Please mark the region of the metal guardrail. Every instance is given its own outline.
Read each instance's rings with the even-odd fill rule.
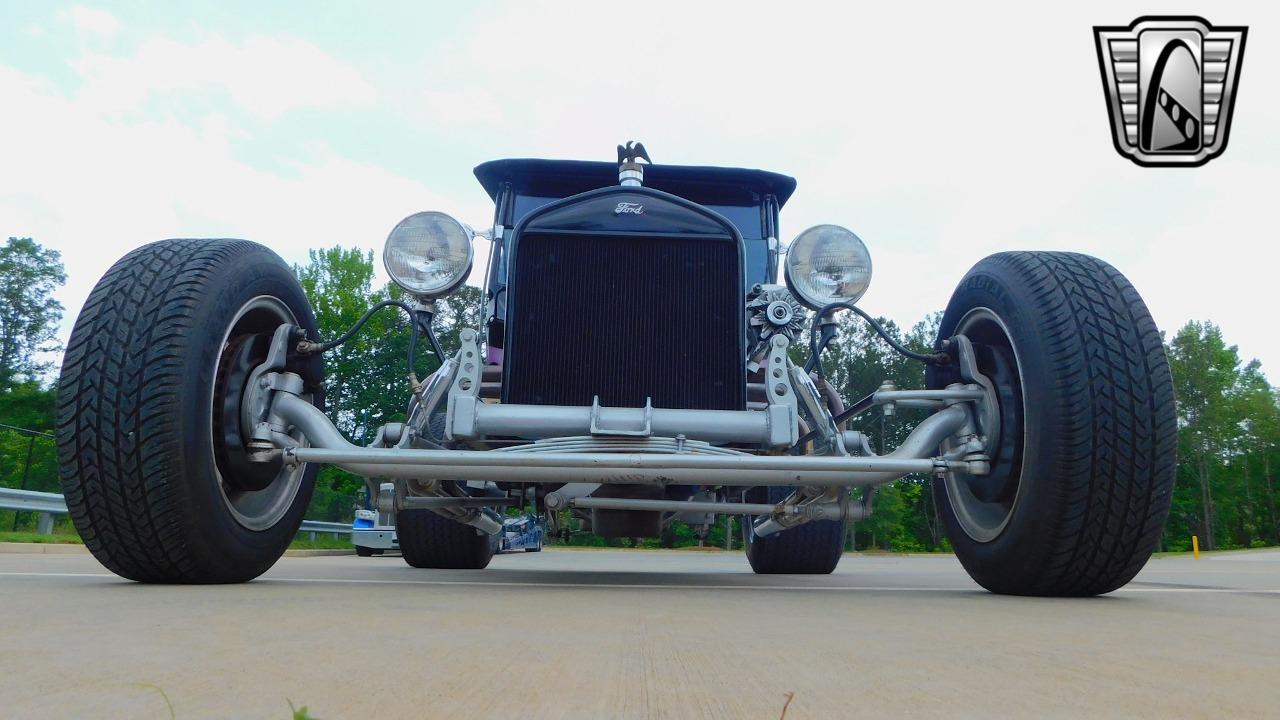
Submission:
[[[40,513],[37,523],[37,533],[42,534],[53,534],[53,514],[66,514],[68,510],[63,496],[59,494],[30,491],[8,488],[0,488],[0,509],[7,509]]]
[[[59,514],[66,514],[68,510],[64,498],[61,494],[30,491],[0,487],[0,509]]]
[[[303,520],[300,531],[316,532],[339,533],[349,534],[352,530],[352,525],[345,523],[321,521]]]
[[[0,487],[0,509],[41,513],[41,516],[37,524],[37,532],[44,534],[52,534],[52,515],[68,513],[64,497],[60,494],[31,491]],[[345,523],[304,520],[298,532],[306,532],[311,534],[313,540],[316,533],[338,534],[351,534],[351,526]]]

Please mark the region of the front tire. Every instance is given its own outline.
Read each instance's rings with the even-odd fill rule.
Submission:
[[[118,261],[95,286],[77,319],[66,349],[58,390],[57,440],[61,481],[70,516],[87,547],[104,566],[123,577],[143,582],[223,583],[248,581],[266,571],[283,553],[296,534],[312,494],[316,468],[247,462],[238,421],[239,397],[249,370],[264,359],[271,334],[283,323],[298,325],[315,338],[316,322],[303,291],[285,263],[266,247],[239,240],[168,240],[141,247]],[[301,373],[314,403],[322,407],[322,366],[317,358],[291,370]]]
[[[1145,564],[1158,543],[1170,506],[1175,467],[1176,426],[1171,377],[1160,336],[1143,301],[1126,278],[1107,263],[1085,255],[1055,252],[1018,252],[993,255],[979,262],[962,280],[941,320],[939,340],[963,333],[973,342],[979,370],[993,381],[1000,399],[1001,434],[993,439],[991,474],[983,476],[952,475],[932,487],[950,540],[961,563],[976,582],[993,592],[1018,595],[1087,596],[1110,592],[1129,582]],[[928,387],[939,388],[958,381],[953,372],[930,368]]]

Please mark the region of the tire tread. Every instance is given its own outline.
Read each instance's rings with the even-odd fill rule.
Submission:
[[[1083,254],[1060,252],[1011,252],[991,256],[977,267],[998,273],[1001,266],[1030,289],[1049,368],[1055,368],[1050,396],[1058,405],[1058,425],[1042,429],[1056,439],[1052,469],[1055,517],[1045,519],[1046,556],[1039,566],[1010,569],[998,579],[978,578],[991,590],[1018,594],[1080,596],[1107,593],[1127,583],[1139,572],[1158,543],[1170,506],[1176,447],[1176,423],[1171,376],[1160,335],[1144,303],[1127,279],[1106,262]]]
[[[460,569],[483,569],[488,565],[494,553],[490,538],[477,532],[475,528],[454,521],[429,510],[400,510],[396,515],[397,538],[405,562],[414,568]]]
[[[176,471],[183,464],[175,460],[183,451],[182,429],[173,421],[179,402],[187,339],[193,332],[194,311],[209,292],[214,268],[232,263],[237,255],[258,246],[245,240],[166,240],[137,248],[115,263],[93,289],[76,321],[64,357],[58,390],[56,440],[62,489],[75,527],[89,550],[107,568],[123,577],[144,582],[205,582],[231,579],[211,578],[185,534],[181,519],[188,493]]]
[[[829,574],[833,572],[843,554],[846,523],[829,521],[813,521],[761,538],[748,539],[746,552],[750,566],[756,574]],[[790,493],[790,488],[769,487],[766,502],[774,503],[783,501]],[[746,522],[743,529],[744,535],[752,532],[750,523]],[[763,488],[751,492],[759,493]]]

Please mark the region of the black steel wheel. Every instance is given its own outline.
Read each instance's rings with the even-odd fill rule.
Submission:
[[[1021,485],[1022,463],[1025,430],[1022,379],[1016,350],[1003,319],[988,307],[972,308],[959,320],[953,334],[963,334],[972,341],[979,371],[991,381],[996,391],[1000,408],[1000,429],[998,436],[990,439],[991,472],[986,475],[953,474],[944,484],[950,509],[966,535],[978,542],[988,542],[998,537],[1013,516]]]
[[[978,263],[961,282],[944,313],[938,340],[964,333],[973,343],[979,371],[991,379],[999,397],[1001,425],[1000,437],[990,438],[991,474],[981,477],[953,473],[932,488],[949,537],[960,561],[975,581],[993,592],[1021,595],[1076,596],[1104,594],[1124,585],[1141,569],[1157,545],[1170,505],[1175,463],[1176,429],[1171,378],[1161,339],[1145,305],[1128,280],[1106,262],[1085,255],[1055,252],[1018,252],[993,255]],[[959,380],[953,370],[931,368],[926,381],[937,389]]]
[[[243,582],[262,574],[279,558],[295,536],[312,493],[316,468],[248,464],[239,407],[250,371],[264,359],[269,338],[282,323],[298,325],[315,338],[316,324],[310,305],[288,266],[274,253],[258,244],[235,240],[168,240],[141,247],[118,261],[97,284],[78,317],[69,340],[59,382],[57,436],[61,480],[70,515],[87,547],[104,566],[123,577],[145,582],[202,583]],[[290,369],[302,374],[311,402],[322,407],[323,368],[318,357]]]

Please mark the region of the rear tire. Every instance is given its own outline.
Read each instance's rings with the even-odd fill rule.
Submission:
[[[980,371],[992,379],[1001,395],[1002,433],[992,454],[992,474],[981,477],[952,475],[932,488],[950,540],[961,563],[977,583],[994,592],[1019,595],[1086,596],[1110,592],[1129,582],[1145,564],[1158,542],[1169,510],[1175,470],[1176,425],[1171,377],[1160,336],[1143,301],[1126,278],[1105,262],[1085,255],[1054,252],[1018,252],[993,255],[979,262],[962,280],[941,320],[940,340],[961,331],[973,341]],[[931,368],[927,384],[936,389],[959,379],[947,372]]]
[[[168,240],[141,247],[115,263],[95,286],[79,315],[68,342],[58,386],[57,440],[61,482],[70,515],[88,550],[112,572],[140,582],[224,583],[248,581],[269,569],[294,539],[312,494],[316,469],[247,462],[238,420],[239,394],[247,369],[261,363],[272,332],[284,322],[300,326],[314,339],[317,325],[306,297],[287,265],[266,247],[240,240]],[[314,404],[322,408],[322,366],[316,358],[291,369],[301,374]]]
[[[408,565],[417,568],[458,569],[483,569],[488,565],[496,550],[495,538],[480,532],[476,528],[453,521],[430,510],[417,509],[413,510],[402,510],[396,513],[397,534],[403,558]]]
[[[844,521],[823,520],[810,522],[764,537],[755,537],[750,522],[743,522],[744,543],[749,564],[755,574],[831,574],[843,555],[846,525]],[[786,499],[792,492],[791,488],[774,486],[765,488],[752,488],[746,492],[746,502],[763,503],[777,503]]]

